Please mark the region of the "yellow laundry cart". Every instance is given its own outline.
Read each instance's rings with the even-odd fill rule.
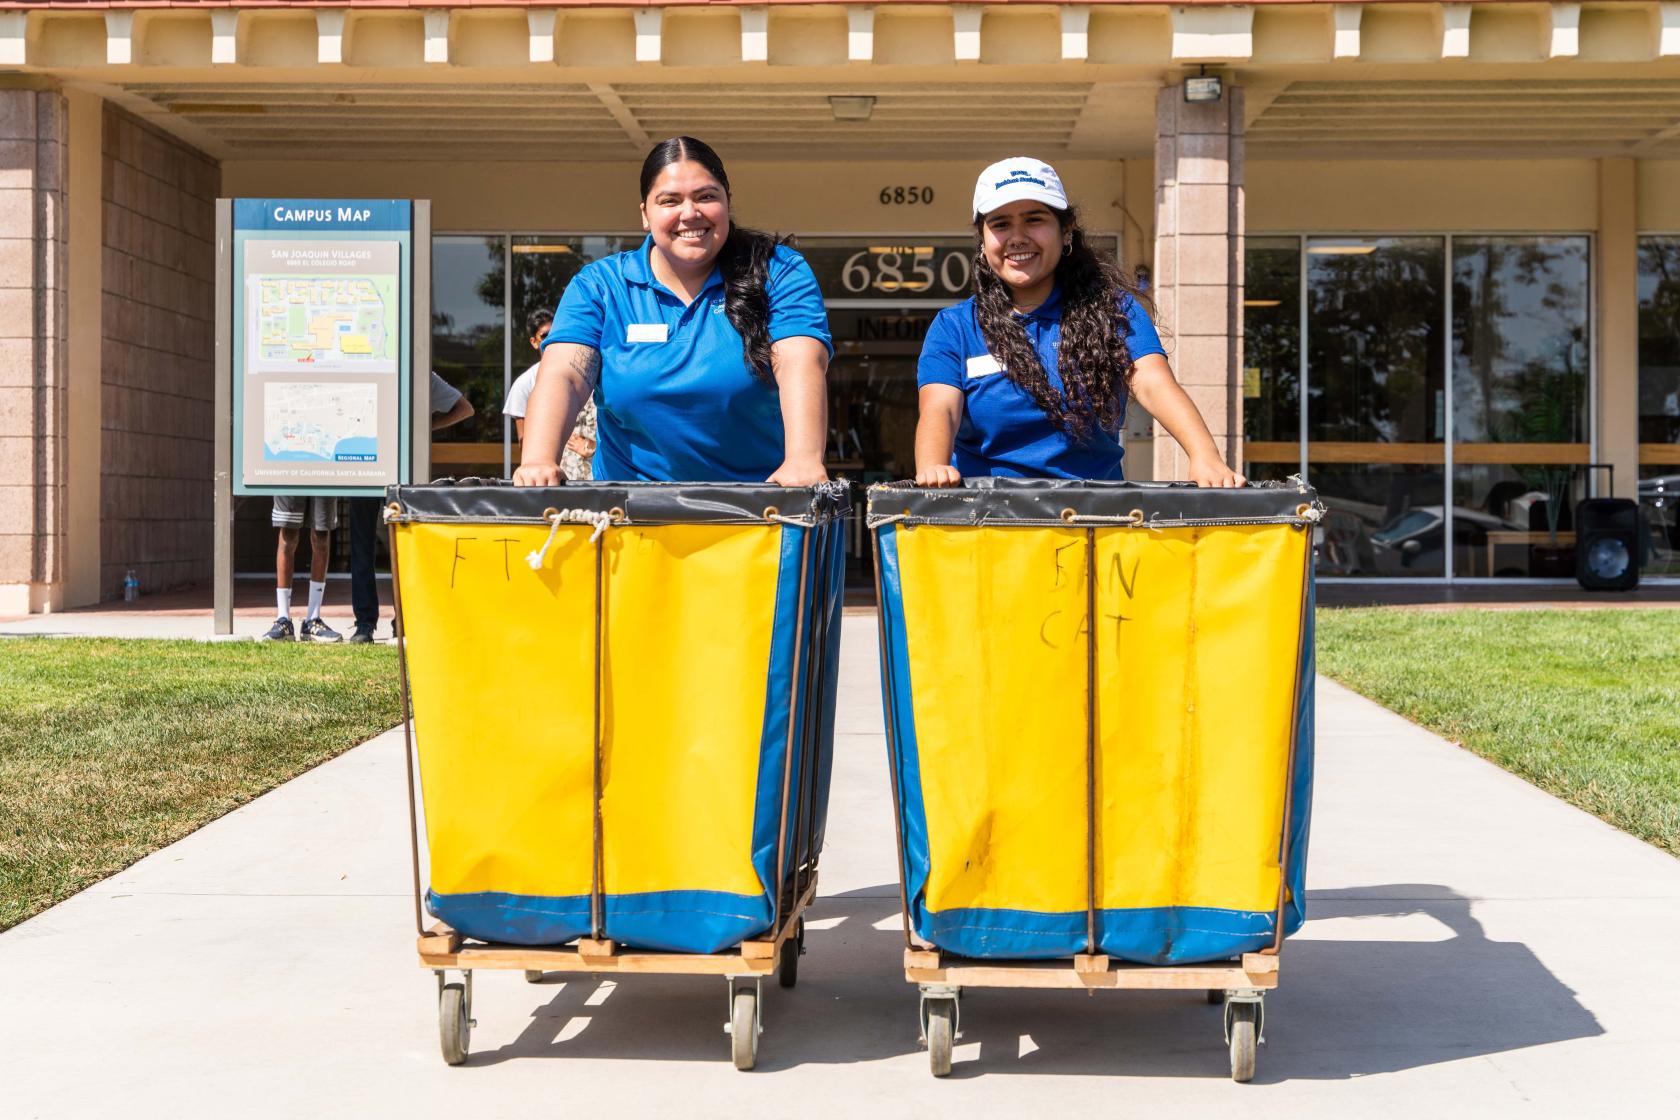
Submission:
[[[1263,992],[1277,984],[1278,949],[1302,921],[1313,742],[1312,556],[1321,507],[1313,490],[1294,481],[1218,491],[1186,486],[987,478],[940,490],[890,484],[870,488],[868,510],[877,563],[883,686],[903,888],[906,978],[920,986],[922,1026],[935,1075],[948,1073],[964,987],[1191,988],[1222,1004],[1233,1077],[1249,1079],[1263,1028]]]
[[[411,807],[418,778],[414,871],[420,961],[438,975],[441,1046],[451,1065],[468,1057],[473,970],[695,973],[729,978],[729,1031],[736,1065],[751,1069],[758,1045],[762,977],[793,986],[803,937],[802,912],[814,896],[830,774],[847,490],[841,483],[796,490],[755,484],[567,484],[553,488],[443,484],[389,489],[385,514],[391,540],[410,755]]]

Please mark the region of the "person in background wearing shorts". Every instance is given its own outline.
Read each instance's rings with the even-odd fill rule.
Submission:
[[[589,481],[592,477],[592,459],[596,444],[596,406],[592,396],[585,401],[574,429],[563,450],[561,468],[569,481]],[[536,384],[540,361],[527,369],[511,386],[503,412],[514,421],[516,438],[522,442],[524,437],[524,418],[529,397]],[[539,309],[531,313],[527,321],[530,346],[540,354],[543,341],[550,329],[553,317],[550,311]]]
[[[340,642],[343,636],[329,628],[319,615],[324,594],[332,531],[338,527],[337,498],[281,495],[274,497],[271,520],[278,533],[276,561],[278,617],[261,640],[298,640],[324,642]],[[296,554],[305,521],[309,524],[311,548],[309,592],[307,611],[301,626],[295,633],[290,613]]]
[[[372,643],[378,619],[379,607],[375,567],[375,555],[382,499],[377,497],[354,497],[347,499],[349,519],[351,594],[355,628],[349,640],[353,644]],[[474,414],[474,407],[468,399],[435,372],[430,372],[431,431],[436,432],[466,420]]]

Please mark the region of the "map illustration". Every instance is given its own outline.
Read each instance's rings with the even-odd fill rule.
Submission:
[[[398,361],[398,278],[393,275],[292,276],[259,275],[248,278],[250,303],[253,308],[253,372],[395,373]]]
[[[396,481],[402,430],[402,371],[408,360],[408,290],[402,242],[384,237],[275,236],[236,239],[237,297],[239,448],[244,484],[260,486],[378,486]]]
[[[372,463],[378,460],[377,431],[377,385],[372,383],[297,383],[271,382],[264,384],[264,460],[354,463]]]

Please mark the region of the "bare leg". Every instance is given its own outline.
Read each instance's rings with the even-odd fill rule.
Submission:
[[[311,529],[311,547],[310,578],[312,582],[320,583],[326,579],[330,554],[331,530],[315,530]]]
[[[300,536],[300,529],[295,527],[282,527],[278,531],[276,562],[277,566],[277,590],[288,590],[292,587],[296,554]]]

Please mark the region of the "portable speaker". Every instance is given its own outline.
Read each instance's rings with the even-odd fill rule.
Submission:
[[[1630,499],[1585,499],[1576,506],[1576,579],[1585,590],[1623,591],[1635,588],[1639,581],[1639,511],[1637,503]]]

